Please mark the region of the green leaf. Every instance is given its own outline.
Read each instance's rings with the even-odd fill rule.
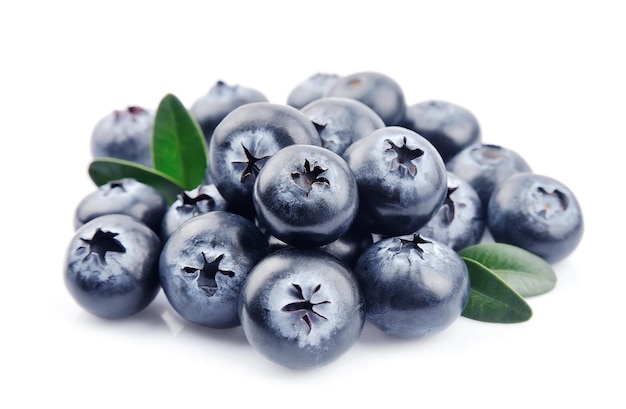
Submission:
[[[156,170],[134,162],[111,158],[99,158],[90,163],[88,171],[91,178],[96,185],[100,186],[110,181],[117,180],[124,178],[133,178],[141,182],[151,186],[161,193],[169,204],[176,200],[178,194],[183,190],[177,183],[168,176]]]
[[[524,249],[512,245],[501,243],[483,243],[468,247],[458,252],[462,256],[477,261],[498,275],[520,294],[525,297],[540,295],[549,292],[555,287],[557,278],[550,264],[540,257]]]
[[[152,158],[155,169],[169,176],[187,191],[193,189],[203,182],[207,166],[207,147],[205,138],[198,124],[178,98],[171,94],[167,94],[161,101],[156,112],[152,138]]]
[[[471,287],[469,300],[461,315],[471,319],[481,321],[499,323],[517,323],[529,320],[532,316],[532,311],[530,307],[522,297],[497,275],[485,266],[474,260],[463,257],[468,269]]]

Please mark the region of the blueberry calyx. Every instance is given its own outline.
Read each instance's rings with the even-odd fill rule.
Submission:
[[[206,295],[210,297],[214,295],[218,288],[216,277],[218,273],[230,277],[234,277],[234,272],[229,270],[223,270],[218,267],[225,254],[221,254],[213,260],[209,262],[206,257],[205,253],[201,252],[203,259],[203,267],[199,268],[191,267],[188,266],[183,268],[186,274],[194,275],[198,272],[196,280],[198,287],[206,293]]]
[[[112,252],[125,253],[126,251],[125,247],[115,238],[119,233],[104,231],[98,228],[91,239],[79,238],[88,246],[88,252],[83,259],[85,259],[92,254],[96,254],[102,263],[106,262],[105,258],[106,252]]]
[[[540,186],[536,190],[535,194],[533,195],[536,202],[536,211],[538,215],[545,219],[549,219],[555,215],[555,213],[562,212],[566,210],[569,204],[567,196],[557,188],[550,192]]]
[[[505,160],[505,154],[504,150],[501,146],[490,144],[483,144],[482,146],[478,146],[478,148],[472,150],[471,155],[480,163],[487,163],[496,164]]]
[[[199,205],[205,203],[207,208],[212,209],[215,205],[215,199],[209,195],[205,193],[201,193],[194,197],[190,196],[187,192],[183,192],[180,196],[182,204],[176,208],[179,212],[185,209],[189,209],[192,213],[196,214],[205,213],[198,211]]]
[[[455,215],[455,205],[454,201],[451,197],[452,193],[454,193],[459,187],[448,187],[445,199],[442,206],[446,206],[445,220],[448,225],[450,225],[454,219]]]
[[[258,174],[261,168],[257,165],[257,162],[270,158],[266,156],[258,158],[251,153],[246,146],[242,144],[242,148],[243,148],[246,159],[246,161],[234,161],[233,163],[245,164],[246,165],[241,175],[240,181],[243,182],[246,177],[251,176],[255,179]]]
[[[303,293],[303,289],[300,285],[293,283],[292,286],[295,291],[293,294],[299,300],[285,305],[282,309],[282,311],[289,312],[298,312],[302,313],[301,319],[306,325],[308,329],[307,333],[310,333],[312,329],[312,318],[315,316],[327,321],[327,318],[314,310],[315,306],[323,304],[329,304],[331,301],[323,301],[315,303],[311,302],[313,295],[319,291],[322,284],[318,284],[313,290],[310,297],[306,298]]]
[[[406,144],[407,140],[405,135],[401,146],[399,146],[389,139],[384,140],[392,146],[386,150],[393,150],[396,155],[391,162],[391,172],[401,168],[404,169],[413,177],[417,174],[417,166],[412,161],[420,157],[424,154],[424,151],[418,148],[414,149],[409,148]]]
[[[397,250],[394,255],[404,254],[408,256],[412,252],[410,251],[415,251],[419,257],[423,260],[424,258],[423,254],[424,250],[420,245],[427,244],[431,244],[432,242],[424,239],[421,235],[417,234],[413,234],[411,239],[407,239],[403,237],[398,237],[399,243]]]
[[[291,175],[292,179],[297,186],[308,193],[312,190],[312,186],[314,183],[318,183],[330,186],[330,183],[328,179],[320,175],[328,169],[323,168],[319,165],[315,165],[312,170],[309,162],[306,158],[303,167],[303,172],[293,172]]]

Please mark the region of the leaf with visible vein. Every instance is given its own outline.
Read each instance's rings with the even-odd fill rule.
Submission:
[[[468,269],[471,287],[469,300],[462,313],[464,317],[480,321],[498,323],[517,323],[529,320],[532,316],[532,311],[530,307],[522,297],[497,275],[483,265],[474,260],[463,257]]]

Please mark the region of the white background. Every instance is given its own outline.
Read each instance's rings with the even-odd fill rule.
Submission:
[[[55,1],[5,2],[0,6],[0,80],[2,280],[0,284],[0,406],[4,408],[43,407],[250,407],[254,405],[282,408],[382,406],[435,407],[589,407],[624,408],[624,296],[626,289],[624,252],[624,139],[626,135],[624,42],[626,31],[619,2],[533,2],[442,1],[434,2],[358,2],[320,1],[138,2],[109,0],[88,2]],[[406,342],[387,338],[368,325],[358,343],[336,362],[314,371],[294,372],[269,362],[247,345],[240,328],[220,331],[189,326],[169,308],[163,296],[138,316],[117,323],[97,319],[82,311],[69,296],[62,281],[64,253],[71,236],[74,206],[95,187],[87,176],[90,134],[96,121],[113,110],[135,104],[153,108],[166,93],[174,93],[188,106],[218,80],[258,88],[274,102],[283,103],[294,85],[317,72],[347,74],[365,70],[380,71],[399,81],[410,104],[433,98],[449,100],[472,110],[481,122],[484,141],[510,147],[524,156],[536,172],[560,179],[576,193],[585,213],[586,235],[574,254],[554,266],[559,281],[553,292],[528,300],[535,313],[528,323],[512,325],[488,324],[461,318],[445,331],[427,339]]]

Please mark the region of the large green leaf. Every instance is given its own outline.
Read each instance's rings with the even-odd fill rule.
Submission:
[[[527,297],[547,293],[555,287],[557,278],[550,264],[538,256],[524,249],[512,245],[501,243],[482,243],[465,248],[458,253],[462,256],[477,261],[498,275],[521,295]]]
[[[93,161],[89,166],[88,172],[95,184],[99,186],[111,181],[126,178],[133,178],[141,182],[151,186],[161,193],[169,204],[175,201],[178,195],[183,189],[173,180],[168,176],[156,170],[134,162],[110,158],[100,158]]]
[[[529,320],[532,316],[532,311],[530,307],[522,297],[497,275],[486,267],[478,262],[464,257],[463,259],[467,265],[470,278],[471,287],[469,300],[462,313],[463,316],[471,319],[488,322],[501,323],[517,323]]]
[[[161,100],[156,113],[152,138],[152,158],[155,169],[169,176],[186,190],[191,190],[203,182],[207,166],[207,147],[205,138],[198,124],[178,98],[172,94],[168,94]]]

